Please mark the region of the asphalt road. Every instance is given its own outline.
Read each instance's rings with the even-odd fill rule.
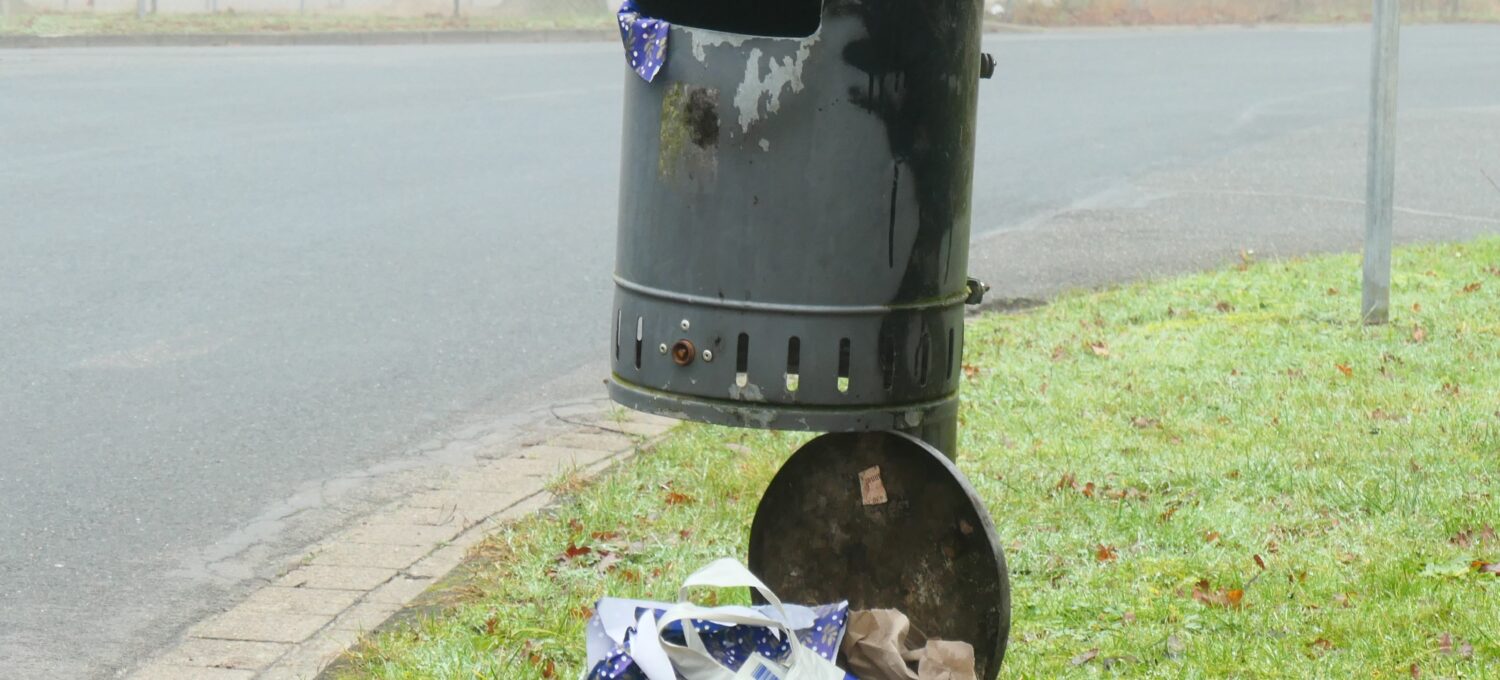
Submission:
[[[0,51],[0,584],[0,677],[109,677],[275,568],[347,514],[316,512],[336,500],[326,480],[352,479],[345,493],[456,431],[532,403],[597,391],[608,324],[622,73],[618,46],[591,45]],[[984,88],[974,216],[977,270],[1000,283],[998,296],[1033,296],[1196,265],[1262,236],[1235,226],[1284,215],[1267,228],[1287,253],[1346,247],[1358,226],[1303,206],[1248,202],[1241,187],[1280,182],[1285,200],[1316,200],[1357,216],[1369,53],[1365,29],[1282,29],[1071,33],[990,38],[1002,74]],[[1500,125],[1500,27],[1420,27],[1407,30],[1402,104],[1415,129],[1432,133],[1401,176],[1423,234],[1437,239],[1500,231],[1500,205],[1469,161],[1500,179],[1495,131]],[[1072,264],[1039,272],[1039,260]]]

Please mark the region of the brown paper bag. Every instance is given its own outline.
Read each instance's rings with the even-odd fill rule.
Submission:
[[[842,649],[846,660],[845,669],[862,680],[918,680],[917,674],[911,671],[905,657],[926,644],[919,631],[913,636],[908,617],[896,610],[856,610],[850,612]]]
[[[932,640],[928,642],[919,661],[918,680],[977,680],[975,667],[976,663],[974,648],[969,643]]]
[[[976,680],[974,648],[969,643],[929,640],[919,631],[913,628],[905,615],[895,610],[856,610],[850,612],[846,634],[842,648],[846,662],[844,668],[862,680]],[[913,663],[918,670],[912,670]]]

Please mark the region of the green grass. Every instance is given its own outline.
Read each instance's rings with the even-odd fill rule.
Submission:
[[[93,35],[165,34],[295,33],[457,30],[520,30],[605,29],[614,26],[607,15],[563,15],[545,18],[529,18],[494,16],[464,17],[456,19],[447,16],[389,17],[366,15],[271,14],[226,12],[215,14],[158,14],[138,20],[134,14],[32,14],[0,18],[0,35],[55,36]]]
[[[1424,677],[1500,677],[1500,578],[1474,571],[1472,561],[1500,562],[1500,542],[1478,538],[1484,526],[1500,523],[1500,239],[1398,252],[1394,325],[1370,329],[1352,321],[1359,303],[1355,257],[1260,263],[1102,293],[1071,296],[1027,314],[984,316],[969,329],[961,466],[986,500],[1007,548],[1013,578],[1014,630],[1003,677],[1411,677],[1414,665]],[[368,639],[345,659],[340,678],[573,678],[581,669],[584,625],[591,604],[603,594],[670,599],[685,573],[719,555],[742,555],[755,502],[773,472],[804,437],[688,425],[636,460],[587,486],[555,510],[504,529],[484,544],[430,612]],[[570,544],[595,551],[568,559]]]

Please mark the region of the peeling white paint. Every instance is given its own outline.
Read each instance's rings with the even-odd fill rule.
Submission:
[[[692,46],[691,50],[696,60],[700,63],[705,63],[707,59],[707,48],[728,46],[740,47],[752,36],[700,29],[694,29],[683,27],[678,27],[687,35]]]
[[[742,387],[736,385],[732,385],[729,390],[730,397],[735,400],[739,401],[762,402],[766,401],[761,390],[758,385],[752,383]]]
[[[793,93],[799,93],[804,89],[803,70],[812,48],[819,40],[819,36],[815,35],[800,42],[796,54],[779,60],[774,57],[769,58],[766,65],[767,75],[761,79],[763,51],[759,48],[752,48],[746,66],[745,78],[737,90],[735,100],[742,132],[748,133],[750,126],[764,115],[772,115],[780,110],[782,94],[789,89]],[[768,96],[769,100],[762,115],[760,101]]]

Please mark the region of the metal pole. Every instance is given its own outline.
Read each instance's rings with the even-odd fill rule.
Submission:
[[[458,19],[460,16],[460,4],[461,0],[453,0],[453,18]]]
[[[146,0],[137,0],[136,7],[136,12],[138,20],[143,20],[146,15]]]
[[[1392,233],[1395,181],[1396,126],[1399,59],[1400,9],[1398,0],[1374,0],[1373,76],[1371,94],[1371,125],[1369,141],[1369,172],[1367,194],[1367,227],[1365,243],[1362,318],[1366,324],[1375,325],[1389,323],[1391,273],[1392,267]]]

